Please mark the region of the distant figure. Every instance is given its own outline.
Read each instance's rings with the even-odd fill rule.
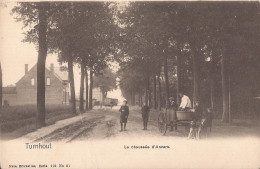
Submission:
[[[127,105],[127,100],[125,100],[123,101],[124,105],[120,107],[119,112],[121,112],[120,118],[121,130],[119,131],[124,131],[122,130],[126,131],[126,125],[129,113],[129,107]]]
[[[169,99],[169,103],[166,108],[166,111],[170,112],[168,113],[170,117],[169,119],[170,119],[171,124],[172,124],[173,124],[174,121],[175,119],[176,121],[176,111],[178,108],[178,106],[173,97],[170,97]],[[176,127],[175,128],[176,131],[177,129],[177,124],[173,125]],[[171,131],[173,131],[173,127],[174,126],[172,125],[171,126]]]
[[[178,110],[179,110],[183,111],[192,109],[191,101],[190,101],[189,97],[185,95],[181,92],[179,92],[179,95],[181,99],[181,103]]]
[[[149,117],[149,113],[150,109],[148,105],[147,106],[145,102],[144,105],[141,110],[142,112],[142,116],[144,129],[142,130],[147,130],[147,126]]]
[[[110,102],[111,110],[113,107],[113,101]]]

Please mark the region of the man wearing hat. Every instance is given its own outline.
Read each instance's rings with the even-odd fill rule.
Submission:
[[[124,100],[123,102],[124,104],[120,107],[119,112],[121,112],[120,117],[121,130],[119,131],[124,131],[122,130],[126,131],[126,125],[129,113],[129,107],[127,105],[127,100]]]
[[[177,110],[178,106],[173,97],[170,97],[169,100],[169,108],[173,109],[175,112]]]
[[[173,97],[170,97],[169,100],[169,102],[167,106],[166,107],[166,112],[168,112],[167,114],[169,117],[171,123],[173,123],[176,119],[176,111],[178,107],[178,106]],[[174,125],[175,126],[175,130],[177,130],[177,124]],[[172,124],[171,127],[171,131],[173,131],[173,126]]]

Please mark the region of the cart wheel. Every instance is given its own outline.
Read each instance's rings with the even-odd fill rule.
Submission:
[[[161,133],[165,134],[167,130],[167,126],[166,122],[165,115],[164,113],[160,113],[158,119],[158,128]]]

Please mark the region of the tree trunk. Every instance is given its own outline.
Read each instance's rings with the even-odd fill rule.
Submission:
[[[133,106],[134,104],[135,106],[135,92],[131,92],[131,96],[132,102],[131,100]]]
[[[129,95],[130,93],[129,99],[127,99],[129,103],[129,105],[132,105],[132,91],[130,91]]]
[[[141,101],[141,92],[139,90],[138,98],[140,100],[138,100],[140,108],[142,106]]]
[[[101,87],[102,98],[101,107],[104,105],[104,97],[105,99],[107,94],[104,90],[104,86]]]
[[[162,98],[161,91],[161,88],[160,75],[158,74],[157,78],[159,90],[159,98],[158,102],[159,110],[161,110],[162,105],[161,104],[162,100],[161,102]]]
[[[227,74],[226,62],[226,58],[225,53],[222,57],[221,63],[221,67],[222,83],[222,88],[223,108],[222,121],[224,122],[228,122],[229,118],[228,105],[228,85],[227,76],[226,72]]]
[[[136,105],[135,96],[135,92],[133,92],[133,105]]]
[[[70,88],[71,95],[70,104],[72,108],[72,112],[75,114],[77,114],[76,109],[76,105],[75,90],[74,78],[73,65],[73,58],[71,49],[69,49],[68,58],[68,70],[69,74]]]
[[[38,53],[37,72],[37,113],[38,111],[37,118],[37,126],[40,127],[45,126],[45,68],[47,52],[47,12],[49,3],[44,2],[40,2],[42,3],[39,3],[39,10],[38,8],[39,14],[39,25],[38,42],[39,48]]]
[[[182,89],[182,80],[181,82],[182,78],[182,74],[181,69],[182,64],[181,62],[181,58],[180,53],[177,57],[177,83],[176,88],[177,86],[176,93],[177,103],[179,106],[180,102],[179,93]]]
[[[93,86],[93,71],[91,66],[90,68],[90,83],[89,98],[89,109],[92,109],[93,108],[92,101]]]
[[[0,111],[2,108],[2,97],[3,99],[2,90],[2,85],[3,87],[2,82],[2,74],[1,61],[0,64]]]
[[[145,93],[145,104],[148,105],[149,99],[149,75],[146,76],[146,80]]]
[[[152,102],[151,91],[149,87],[149,91],[148,89],[149,93],[148,94],[149,102],[149,106],[151,109],[152,105]]]
[[[81,64],[81,73],[80,88],[80,97],[79,110],[82,111],[84,110],[84,84],[85,70],[85,65],[84,61],[85,63],[84,59]]]
[[[169,104],[169,87],[168,72],[168,65],[167,56],[168,55],[164,54],[164,70],[165,82],[165,86],[166,92],[165,90],[166,94],[166,106],[170,105]]]
[[[154,109],[157,109],[157,97],[156,90],[157,92],[156,87],[157,87],[156,80],[156,74],[154,74],[153,81],[154,79],[153,85],[154,83],[154,90],[153,91],[154,95],[153,93],[154,101]]]
[[[86,101],[86,108],[84,109],[88,110],[89,109],[89,105],[88,92],[88,87],[89,89],[88,84],[88,74],[87,67],[85,68],[85,72],[86,78],[85,76],[86,80],[85,78],[86,88],[86,97],[85,95]]]
[[[151,109],[152,105],[152,100],[151,95],[150,82],[150,77],[149,75],[148,86],[148,105]]]
[[[145,92],[145,105],[148,105],[148,90],[146,85]]]
[[[215,109],[215,81],[214,83],[215,77],[215,59],[213,55],[210,65],[211,63],[210,67],[211,65],[210,72],[210,78],[209,76],[210,80],[210,88],[211,104],[211,108],[213,111],[214,113]]]
[[[141,90],[140,95],[141,93],[140,97],[141,95],[140,102],[141,102],[140,105],[142,108],[143,104],[143,94]]]
[[[193,56],[193,108],[195,104],[199,99],[199,69],[198,65],[199,67],[197,52],[193,52],[195,53]]]
[[[215,104],[214,97],[214,90],[215,92],[214,87],[214,82],[211,78],[210,83],[210,91],[211,95],[210,93],[211,97],[211,108],[213,112],[215,109],[215,108],[214,105],[215,107],[214,102]]]
[[[229,117],[228,122],[231,123],[232,121],[231,105],[231,76],[232,78],[231,73],[233,70],[231,67],[231,59],[230,55],[232,54],[227,54],[227,73],[226,73],[228,80],[228,109],[229,115],[228,115]]]
[[[200,50],[200,45],[196,44],[196,40],[195,39],[191,39],[190,42],[191,47],[193,54],[192,60],[193,62],[193,108],[195,104],[199,99],[199,75],[200,69],[199,71],[200,62],[199,57],[203,55]]]
[[[229,87],[229,95],[228,100],[229,104],[228,108],[229,106],[229,123],[233,122],[232,121],[231,108],[231,89],[230,84],[231,86],[230,82],[231,84],[230,80],[231,76],[230,78],[230,71],[229,73],[229,83],[228,81]]]

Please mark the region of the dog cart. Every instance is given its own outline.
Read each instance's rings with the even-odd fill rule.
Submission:
[[[184,126],[186,130],[189,130],[190,124],[192,120],[192,114],[194,112],[188,111],[181,111],[167,110],[165,111],[160,113],[158,117],[158,127],[160,132],[161,132],[164,136],[167,131],[167,130],[170,126],[173,131],[173,127],[176,131],[177,127],[178,126]]]

